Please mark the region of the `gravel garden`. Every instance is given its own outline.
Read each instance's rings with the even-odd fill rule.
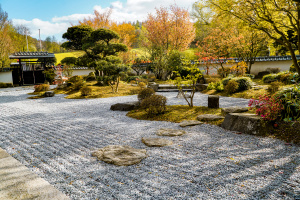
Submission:
[[[182,128],[176,123],[164,121],[137,120],[126,116],[126,112],[110,110],[110,106],[115,103],[134,101],[138,99],[136,95],[94,99],[65,99],[65,94],[57,94],[52,98],[28,99],[28,93],[33,92],[33,87],[0,89],[1,108],[0,133],[0,147],[29,168],[72,199],[300,199],[300,146],[268,137],[260,137],[229,131],[214,125],[204,124],[191,127]],[[129,166],[117,166],[100,161],[91,155],[93,151],[109,145],[126,145],[139,149],[145,149],[147,157],[138,164]],[[187,134],[166,139],[173,141],[173,145],[162,147],[148,147],[141,142],[142,137],[166,138],[165,136],[156,136],[156,131],[162,128],[185,130]],[[220,97],[220,107],[237,106],[247,106],[249,100],[240,98]],[[168,105],[175,105],[186,104],[185,100],[176,98],[177,93],[173,92],[160,93],[166,97]],[[207,106],[207,94],[196,93],[194,99],[194,105]]]

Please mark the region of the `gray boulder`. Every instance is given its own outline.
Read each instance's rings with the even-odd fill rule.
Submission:
[[[246,134],[257,135],[265,135],[271,127],[265,123],[262,119],[262,118],[254,114],[246,113],[230,113],[226,115],[224,120],[221,126],[225,129],[232,131],[236,131],[241,132]]]
[[[221,110],[222,114],[225,115],[229,113],[240,113],[247,112],[248,110],[248,108],[247,107],[235,106],[231,106],[233,107],[229,107],[223,108]]]
[[[202,124],[204,123],[196,120],[185,120],[183,121],[178,125],[181,127],[193,126]]]
[[[45,97],[53,97],[55,95],[54,91],[46,91],[44,94]]]
[[[223,116],[208,114],[204,114],[202,115],[197,116],[197,120],[202,121],[215,121],[220,120],[225,118]]]
[[[92,153],[92,156],[97,157],[98,159],[107,163],[116,165],[120,166],[124,166],[133,165],[139,163],[143,159],[147,157],[145,149],[136,149],[129,146],[111,145],[109,145]]]
[[[163,129],[159,129],[156,133],[157,135],[162,136],[180,136],[186,133],[186,132],[182,130],[173,129],[165,128],[161,128]]]
[[[118,103],[111,106],[110,109],[114,111],[130,111],[135,109],[139,106],[139,102],[138,101],[136,102],[132,102],[122,103]]]
[[[159,138],[142,138],[142,142],[146,145],[150,147],[159,147],[168,146],[173,144],[173,142],[165,139]]]

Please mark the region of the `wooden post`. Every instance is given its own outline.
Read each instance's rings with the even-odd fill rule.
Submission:
[[[21,59],[19,59],[19,64],[21,72],[21,85],[24,85],[24,81],[23,72],[23,68],[21,63]]]

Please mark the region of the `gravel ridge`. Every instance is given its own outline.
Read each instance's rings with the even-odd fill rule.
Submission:
[[[219,127],[206,124],[182,129],[177,123],[152,121],[142,121],[126,117],[126,112],[113,111],[109,109],[112,104],[137,100],[136,95],[123,97],[81,100],[64,99],[64,95],[56,95],[55,97],[39,99],[27,99],[27,93],[34,91],[31,87],[0,89],[0,147],[29,168],[72,199],[242,199],[300,199],[300,146],[287,145],[282,141],[275,139],[258,137],[227,131]],[[123,167],[111,165],[97,160],[91,156],[91,152],[95,149],[114,144],[119,145],[126,145],[147,150],[148,157],[137,165]],[[171,128],[186,130],[187,134],[178,137],[166,138],[173,141],[174,145],[163,147],[147,147],[141,141],[141,137],[157,137],[154,132],[161,128]],[[220,107],[237,106],[247,106],[248,100],[235,98],[220,97]],[[176,98],[177,92],[159,93],[168,97],[168,104],[186,104],[185,100]],[[193,104],[207,106],[207,95],[197,93]]]

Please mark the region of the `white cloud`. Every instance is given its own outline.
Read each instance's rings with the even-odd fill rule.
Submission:
[[[92,17],[94,16],[91,14],[73,14],[68,16],[56,17],[52,18],[52,22],[62,23],[62,22],[71,24],[72,22],[72,24],[76,23],[80,20],[84,20],[82,19]]]
[[[175,3],[180,7],[191,10],[192,4],[196,1],[194,0],[135,0],[127,0],[127,2],[123,3],[119,1],[115,1],[111,3],[111,7],[113,8],[112,17],[113,20],[119,22],[133,22],[138,20],[141,21],[146,21],[148,13],[154,13],[156,8],[158,8],[162,6],[167,7]],[[38,28],[41,30],[41,38],[44,39],[48,36],[54,35],[58,41],[62,40],[61,35],[67,31],[67,28],[71,26],[71,24],[76,24],[80,20],[95,16],[92,14],[83,14],[80,13],[67,16],[58,16],[53,17],[51,21],[43,21],[39,19],[35,19],[28,21],[21,19],[13,19],[14,25],[23,25],[27,26],[30,30],[32,37],[39,38]],[[109,9],[109,7],[103,8],[99,5],[95,5],[94,9],[100,12],[103,12]]]

